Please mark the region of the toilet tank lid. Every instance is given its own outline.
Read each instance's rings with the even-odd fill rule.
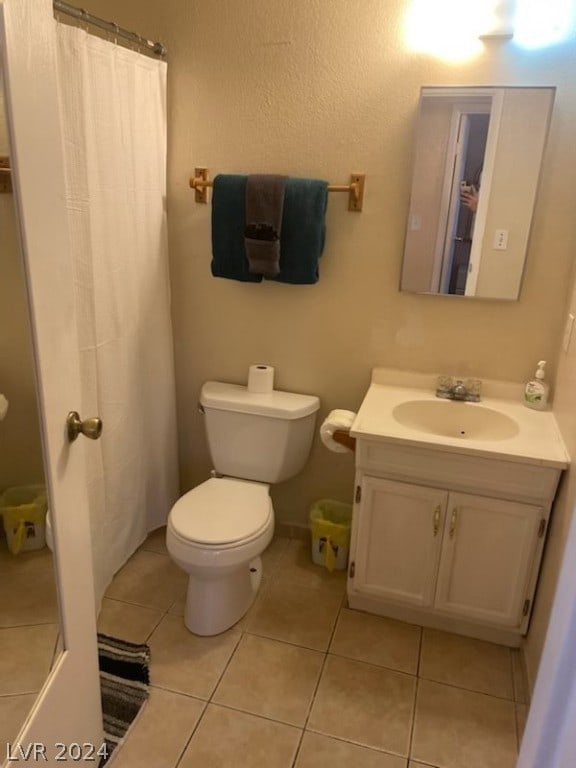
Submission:
[[[269,394],[252,393],[248,391],[246,386],[212,381],[208,381],[203,385],[200,396],[200,402],[203,407],[219,410],[225,410],[291,420],[304,417],[318,411],[320,404],[319,398],[316,396],[285,392],[275,390]]]

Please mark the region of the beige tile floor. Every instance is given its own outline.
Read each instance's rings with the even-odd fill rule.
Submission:
[[[15,557],[8,550],[5,538],[1,536],[0,541],[0,745],[2,755],[5,743],[14,740],[48,674],[55,657],[58,634],[58,608],[52,557],[51,553],[46,547],[40,550],[22,552]]]
[[[161,530],[152,535],[116,577],[105,598],[99,630],[136,642],[148,642],[151,649],[151,697],[112,761],[113,768],[134,768],[145,764],[160,768],[340,768],[513,768],[528,705],[517,651],[350,610],[346,606],[344,573],[331,574],[311,562],[306,542],[276,538],[264,555],[264,581],[255,604],[239,624],[215,638],[200,638],[187,631],[182,622],[186,577],[168,559]]]

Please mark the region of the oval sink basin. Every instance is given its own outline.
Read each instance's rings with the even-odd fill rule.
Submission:
[[[423,432],[454,438],[494,441],[508,439],[515,436],[519,430],[517,423],[507,415],[493,409],[476,404],[444,400],[433,401],[429,400],[414,400],[401,403],[392,410],[392,416],[400,425]]]

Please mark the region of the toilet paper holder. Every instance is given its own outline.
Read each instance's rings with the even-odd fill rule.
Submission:
[[[351,436],[347,430],[335,430],[332,436],[334,441],[344,446],[352,451],[356,451],[356,438]]]

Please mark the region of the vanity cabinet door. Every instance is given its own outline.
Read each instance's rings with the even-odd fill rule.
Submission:
[[[459,493],[450,493],[444,529],[443,545],[435,603],[436,610],[459,617],[510,627],[519,627],[523,620],[526,600],[532,597],[530,583],[543,515],[542,508],[535,506]]]
[[[436,581],[448,495],[445,491],[372,477],[365,475],[361,481],[361,502],[357,510],[354,560],[355,564],[354,589],[362,593],[404,604],[421,607],[430,607],[434,600]]]

